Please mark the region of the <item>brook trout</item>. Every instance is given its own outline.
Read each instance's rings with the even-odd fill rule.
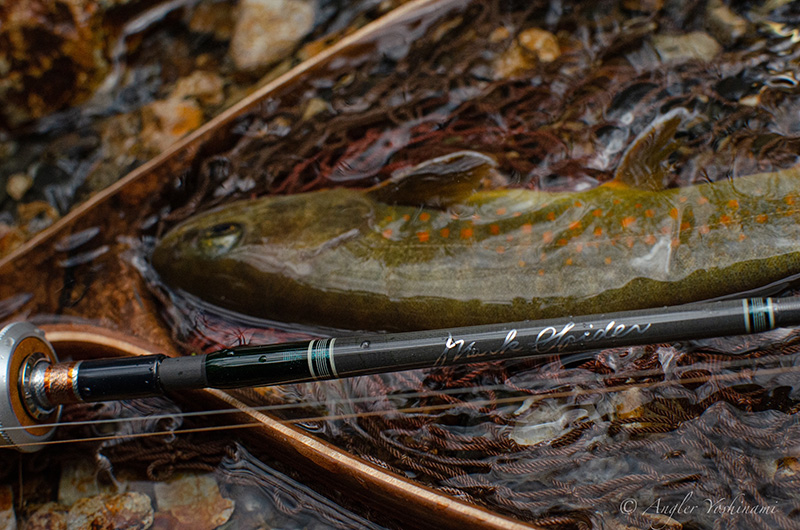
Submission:
[[[396,330],[445,327],[604,312],[685,303],[758,288],[800,271],[800,167],[675,189],[661,189],[662,167],[640,152],[627,155],[615,180],[587,191],[555,193],[516,189],[473,191],[475,183],[491,172],[493,160],[477,153],[462,152],[428,162],[403,177],[372,190],[334,189],[234,203],[189,219],[165,235],[152,256],[153,265],[167,284],[188,291],[211,303],[246,314],[287,322],[304,322],[343,328]],[[640,140],[663,149],[672,137],[679,118],[663,121]]]

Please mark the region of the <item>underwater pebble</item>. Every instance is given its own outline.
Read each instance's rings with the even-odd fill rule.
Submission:
[[[504,40],[508,39],[511,35],[508,29],[504,26],[500,26],[495,29],[492,32],[489,36],[489,42],[494,43],[501,42]]]
[[[679,35],[653,35],[652,40],[653,44],[660,57],[663,62],[684,62],[692,60],[700,60],[706,62],[710,62],[722,49],[719,43],[712,37],[704,32],[690,32],[690,33]]]
[[[234,510],[235,505],[234,501],[222,497],[217,482],[212,476],[195,474],[178,474],[173,479],[155,484],[154,488],[158,511],[156,515],[156,528],[191,528],[195,530],[211,530],[227,522]]]
[[[637,387],[633,387],[614,394],[616,418],[620,419],[624,419],[637,416],[641,416],[643,408],[652,398],[646,394],[643,390]]]
[[[328,110],[331,108],[330,104],[326,101],[318,97],[314,97],[309,100],[303,113],[302,120],[309,120],[321,112]]]
[[[521,32],[509,48],[497,57],[494,62],[495,77],[499,79],[508,78],[521,72],[533,68],[539,62],[548,63],[557,59],[561,53],[557,39],[552,33],[536,28],[530,28]]]
[[[142,112],[142,130],[140,138],[150,148],[159,152],[163,151],[183,136],[201,125],[204,118],[203,113],[198,104],[193,101],[179,98],[172,98],[165,100],[156,101],[146,106]]]
[[[93,497],[102,494],[112,495],[120,492],[110,485],[101,485],[98,480],[96,467],[92,461],[64,461],[62,465],[58,491],[58,501],[61,505],[70,506],[83,498]],[[125,483],[118,483],[119,489],[124,489]]]
[[[67,530],[67,509],[63,506],[56,503],[47,503],[36,510],[27,520],[24,525],[25,530]]]
[[[17,526],[13,500],[13,491],[10,485],[0,486],[0,528],[7,530],[16,530]]]
[[[587,405],[592,409],[592,413],[582,407],[564,403],[544,402],[537,408],[527,411],[524,417],[520,418],[512,430],[510,438],[520,445],[527,446],[542,444],[548,444],[563,436],[573,429],[577,423],[588,420],[594,421],[598,418],[593,406]]]
[[[190,97],[195,99],[203,105],[220,105],[224,100],[224,80],[218,75],[214,73],[205,71],[196,71],[186,77],[182,78],[177,81],[170,97],[173,98],[185,98]]]
[[[315,7],[310,1],[302,0],[243,0],[239,5],[230,45],[229,53],[237,68],[241,70],[255,70],[269,65],[281,59],[292,51],[295,46],[313,29],[315,14]]]
[[[33,184],[33,179],[26,173],[16,173],[9,176],[6,186],[6,191],[9,197],[17,201],[19,201],[31,187]]]
[[[748,21],[739,16],[720,0],[710,0],[706,9],[706,27],[718,41],[726,45],[730,45],[736,42],[740,38],[745,35],[748,29]]]
[[[50,203],[43,201],[33,201],[29,203],[19,204],[17,208],[19,227],[24,231],[30,233],[34,233],[45,228],[60,218],[60,216],[57,210]]]
[[[559,57],[561,53],[557,39],[553,34],[547,31],[536,28],[532,28],[522,31],[518,37],[519,43],[524,49],[534,54],[540,61],[548,63],[553,61]]]
[[[101,495],[80,499],[73,504],[67,515],[67,530],[105,529],[126,530],[145,530],[153,524],[153,510],[150,499],[146,494],[135,492],[129,492],[118,495]]]

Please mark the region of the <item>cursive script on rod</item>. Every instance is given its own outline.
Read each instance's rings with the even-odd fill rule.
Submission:
[[[442,366],[453,363],[476,362],[497,358],[520,352],[526,348],[535,353],[561,353],[570,349],[573,344],[582,348],[597,343],[597,347],[609,346],[601,342],[625,337],[632,334],[643,335],[650,329],[651,323],[630,325],[612,320],[603,325],[586,324],[579,326],[574,322],[568,322],[562,326],[549,326],[542,328],[529,344],[520,344],[517,329],[512,329],[507,332],[500,346],[487,347],[482,344],[488,340],[472,340],[458,339],[449,334],[434,366]]]
[[[625,337],[633,332],[641,335],[647,332],[651,326],[649,322],[642,327],[638,323],[630,326],[612,320],[603,327],[597,328],[590,324],[588,329],[573,331],[576,325],[573,321],[568,323],[559,330],[553,326],[544,327],[538,334],[532,344],[534,351],[541,353],[555,352],[562,352],[573,344],[586,344],[604,340]]]
[[[459,362],[468,362],[472,361],[477,362],[487,357],[500,357],[512,353],[520,352],[522,348],[516,338],[518,332],[516,329],[512,329],[507,332],[502,344],[499,348],[491,349],[482,349],[477,345],[477,341],[472,341],[468,343],[462,339],[455,339],[452,334],[448,334],[443,350],[435,362],[434,366],[442,366],[453,363]]]

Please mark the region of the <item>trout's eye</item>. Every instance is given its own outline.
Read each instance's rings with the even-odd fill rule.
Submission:
[[[222,254],[230,250],[239,242],[243,233],[243,229],[241,225],[236,223],[220,223],[204,230],[199,236],[197,242],[199,249],[208,255],[214,256]]]

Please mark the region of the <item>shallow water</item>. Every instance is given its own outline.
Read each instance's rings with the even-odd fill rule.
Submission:
[[[678,133],[679,146],[658,164],[668,185],[676,186],[786,168],[798,163],[798,114],[796,4],[772,3],[773,9],[737,3],[728,13],[704,2],[628,2],[617,3],[473,2],[430,14],[419,23],[385,32],[376,42],[330,62],[328,68],[278,93],[219,133],[176,175],[169,195],[145,200],[146,210],[112,248],[92,229],[57,244],[64,276],[85,280],[91,266],[95,286],[108,273],[99,265],[120,247],[127,249],[117,257],[147,279],[151,291],[139,295],[155,299],[176,340],[186,352],[246,342],[272,342],[337,332],[224,314],[161,283],[148,263],[153,243],[167,228],[199,211],[240,198],[317,189],[333,185],[367,187],[417,163],[458,150],[476,150],[494,156],[508,185],[547,190],[582,190],[612,178],[629,145],[650,122],[679,106],[695,117]],[[345,381],[286,386],[243,395],[250,403],[291,408],[271,411],[376,464],[460,498],[550,528],[690,527],[797,527],[795,422],[797,412],[795,335],[775,334],[745,342],[741,339],[603,351],[594,358],[535,363],[520,361],[365,377]],[[92,285],[77,283],[60,294],[60,308],[78,307]],[[4,301],[11,313],[28,302],[25,293]],[[248,459],[241,469],[255,466],[258,483],[270,474]],[[235,465],[222,463],[215,474],[224,481]],[[688,41],[662,39],[691,33]]]

